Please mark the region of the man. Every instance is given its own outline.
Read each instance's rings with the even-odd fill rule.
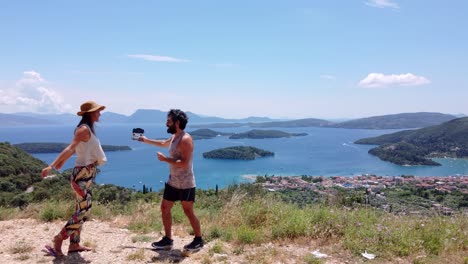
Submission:
[[[163,199],[161,203],[162,220],[164,226],[165,236],[159,241],[151,244],[156,249],[170,250],[173,245],[172,234],[171,230],[172,226],[172,221],[171,210],[175,201],[180,201],[185,214],[188,218],[195,234],[195,238],[191,243],[184,246],[184,250],[191,252],[198,251],[203,247],[204,243],[201,236],[201,228],[200,223],[194,212],[195,192],[195,180],[193,170],[193,141],[191,136],[187,133],[184,130],[189,119],[184,112],[178,109],[171,109],[167,115],[167,132],[173,135],[166,140],[153,140],[141,135],[139,141],[159,147],[169,147],[169,157],[158,151],[157,156],[160,161],[169,163],[170,172],[168,181],[165,185]]]

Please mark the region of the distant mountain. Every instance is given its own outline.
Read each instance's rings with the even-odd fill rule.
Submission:
[[[159,111],[161,110],[145,109],[138,109],[136,112],[129,116],[129,117],[126,122],[131,123],[148,123],[161,124],[165,124],[166,122],[167,116],[167,112]]]
[[[377,137],[361,139],[355,142],[357,144],[368,144],[379,145],[379,147],[370,150],[369,153],[377,156],[381,159],[402,165],[440,165],[429,158],[441,157],[468,158],[468,117],[464,117],[448,121],[439,125],[413,130],[402,131]]]
[[[0,127],[4,126],[4,127],[9,126],[13,126],[34,125],[45,125],[58,124],[58,123],[47,119],[25,116],[13,114],[1,114],[0,112]]]
[[[419,128],[437,125],[442,123],[456,118],[456,116],[446,114],[436,113],[422,112],[417,113],[405,113],[389,115],[377,116],[352,120],[335,124],[329,125],[331,127],[341,128],[358,129],[398,129]]]
[[[319,127],[331,125],[332,123],[329,121],[321,119],[309,118],[305,118],[307,119],[300,119],[284,121],[274,121],[270,122],[254,123],[249,123],[250,128],[251,127],[259,127],[263,128],[272,127],[290,127],[288,128],[295,127]]]
[[[17,113],[13,114],[0,114],[0,126],[40,125],[49,124],[61,125],[76,124],[79,122],[79,117],[74,114],[48,114],[26,113]],[[103,112],[100,121],[106,124],[121,123],[144,124],[148,123],[157,124],[165,124],[167,117],[167,111],[164,111],[152,109],[139,109],[129,116],[106,111]],[[200,115],[187,111],[187,115],[189,118],[189,126],[196,127],[192,124],[209,123],[250,122],[261,122],[272,121],[272,119],[265,117],[250,117],[242,119],[227,119],[219,117],[208,116]]]
[[[256,129],[241,133],[237,133],[230,136],[229,139],[241,139],[245,138],[256,139],[275,138],[292,137],[301,136],[305,136],[308,134],[306,133],[289,133],[277,130],[261,130]]]
[[[195,128],[221,128],[246,126],[255,128],[292,127],[327,127],[348,128],[371,129],[394,129],[417,128],[438,124],[456,118],[456,116],[437,113],[408,113],[370,117],[337,123],[326,120],[311,118],[291,120],[277,120],[264,117],[250,117],[242,119],[227,119],[219,117],[199,115],[188,111],[189,122],[188,127]],[[48,114],[26,113],[16,113],[14,114],[0,114],[0,126],[42,125],[46,124],[65,125],[73,124],[76,125],[79,121],[79,117],[74,114]],[[167,112],[153,109],[138,109],[136,112],[129,116],[106,111],[102,112],[101,122],[105,124],[121,123],[142,124],[150,123],[153,124],[165,124],[167,117]]]
[[[165,111],[146,109],[139,109],[133,114],[128,118],[127,122],[132,123],[148,123],[165,124],[167,117],[167,112]],[[239,122],[247,122],[251,120],[266,120],[271,121],[272,119],[260,117],[251,117],[244,119],[227,119],[218,117],[199,115],[189,111],[186,112],[189,119],[189,126],[196,127],[191,124],[210,123],[214,122],[216,123]]]
[[[43,114],[24,112],[20,112],[22,113],[16,113],[16,115],[21,115],[21,116],[37,118],[50,121],[51,122],[55,124],[65,124],[76,123],[80,120],[79,119],[76,114],[65,113],[61,114]]]
[[[202,124],[198,124],[191,127],[204,128],[219,128],[240,127],[245,126],[257,128],[263,128],[282,127],[286,128],[301,127],[324,127],[333,124],[332,122],[326,120],[320,119],[309,118],[305,119],[301,119],[282,121],[273,121],[256,123],[252,122],[246,122],[222,123]]]
[[[207,129],[210,128],[230,128],[247,126],[251,123],[240,123],[236,122],[232,123],[227,122],[229,123],[217,123],[199,124],[191,124],[190,126],[193,128]]]
[[[123,123],[127,122],[129,117],[124,115],[111,112],[103,112],[100,118],[100,122],[105,123]]]
[[[255,123],[262,122],[269,122],[273,121],[273,119],[266,117],[256,117],[250,116],[252,117],[248,117],[243,119],[236,119],[237,121],[250,122],[257,122]]]

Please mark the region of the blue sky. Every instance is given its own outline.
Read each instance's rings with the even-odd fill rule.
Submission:
[[[408,112],[439,112],[453,114],[468,113],[468,15],[468,1],[405,0],[247,1],[43,1],[3,1],[0,6],[0,113],[28,112],[49,113],[77,112],[80,104],[89,99],[107,106],[108,111],[129,115],[137,109],[157,109],[165,111],[171,108],[178,108],[200,114],[230,118],[265,116],[276,118],[354,118]]]

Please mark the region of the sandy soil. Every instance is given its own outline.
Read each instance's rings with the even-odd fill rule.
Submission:
[[[240,251],[238,247],[224,242],[214,241],[208,242],[202,250],[188,257],[182,257],[181,252],[183,246],[192,240],[192,236],[174,236],[174,248],[169,251],[154,251],[151,247],[151,241],[159,240],[163,236],[159,233],[152,233],[141,235],[133,233],[115,223],[105,222],[94,220],[85,223],[82,234],[82,244],[91,247],[94,251],[67,254],[68,241],[64,242],[62,250],[66,255],[57,259],[43,252],[45,244],[51,244],[51,239],[61,228],[64,222],[43,223],[32,219],[14,219],[16,220],[0,221],[0,251],[1,263],[305,263],[305,256],[310,255],[312,251],[319,250],[323,253],[328,251],[328,257],[322,259],[322,263],[360,263],[366,260],[351,260],[350,256],[342,253],[334,252],[332,246],[319,248],[311,242],[306,246],[269,244],[252,247],[247,247]],[[133,242],[143,237],[149,237],[151,240]],[[213,250],[214,245],[219,250]]]

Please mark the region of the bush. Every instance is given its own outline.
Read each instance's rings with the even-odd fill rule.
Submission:
[[[108,203],[116,201],[116,202],[121,203],[126,203],[130,201],[131,199],[131,191],[128,189],[121,187],[109,184],[104,185],[100,186],[95,186],[93,189],[93,197],[98,201],[102,203]]]
[[[44,206],[39,212],[39,218],[44,221],[48,222],[66,217],[66,210],[64,211],[62,206],[59,206],[58,202],[46,202]]]
[[[29,202],[28,198],[26,194],[22,193],[23,194],[19,194],[14,197],[13,198],[10,203],[11,206],[16,207],[22,208],[26,207],[29,203]]]
[[[50,198],[51,196],[47,190],[41,189],[37,189],[33,191],[32,196],[32,200],[36,202],[39,202]]]
[[[248,244],[259,243],[262,241],[260,240],[262,236],[260,235],[258,230],[244,226],[240,226],[242,227],[237,228],[236,236],[238,241],[243,244]]]
[[[0,180],[0,191],[5,192],[12,192],[16,190],[16,185],[8,181]]]

